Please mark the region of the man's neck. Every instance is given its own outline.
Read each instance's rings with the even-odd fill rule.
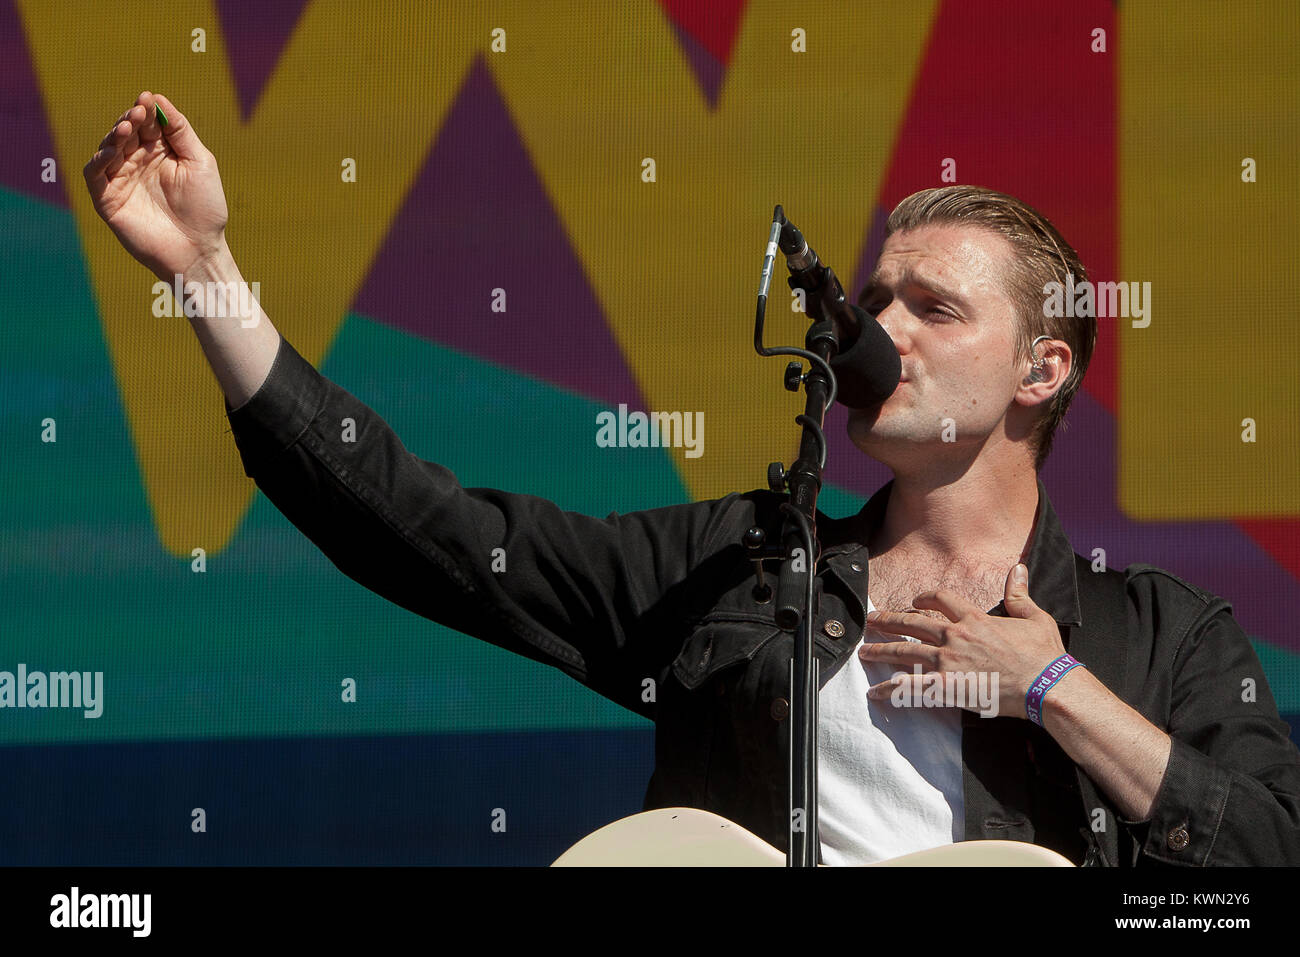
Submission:
[[[975,465],[956,475],[925,474],[896,471],[882,522],[868,542],[872,556],[890,553],[907,560],[935,561],[946,564],[956,561],[1001,560],[1010,555],[1027,556],[1038,505],[1037,474],[1032,468],[990,469]]]

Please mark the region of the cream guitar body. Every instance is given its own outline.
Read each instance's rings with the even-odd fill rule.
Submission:
[[[663,808],[639,813],[606,825],[572,846],[554,862],[553,866],[786,866],[786,855],[739,825],[709,811],[687,808]],[[1068,859],[1049,849],[1023,842],[984,840],[961,842],[916,852],[867,866],[964,866],[987,867],[1039,866],[1074,867]]]

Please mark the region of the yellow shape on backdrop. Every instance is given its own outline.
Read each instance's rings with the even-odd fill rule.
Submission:
[[[1120,323],[1120,505],[1133,519],[1169,521],[1300,515],[1300,392],[1295,364],[1298,349],[1295,214],[1300,207],[1300,179],[1295,174],[1296,147],[1300,142],[1300,57],[1293,0],[1276,0],[1247,6],[1229,2],[1121,4],[1121,275],[1112,278],[1151,284],[1149,325],[1134,328],[1132,319],[1100,319]],[[1255,160],[1255,182],[1243,182],[1243,160]]]

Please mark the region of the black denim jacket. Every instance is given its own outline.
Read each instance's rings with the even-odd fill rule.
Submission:
[[[416,614],[555,667],[656,724],[656,764],[644,805],[702,807],[732,819],[782,850],[786,848],[788,671],[793,639],[774,626],[772,606],[757,603],[741,535],[754,524],[779,534],[781,496],[764,491],[598,519],[564,511],[545,499],[487,489],[463,489],[449,470],[413,456],[376,412],[320,375],[283,339],[273,367],[257,394],[228,416],[247,473],[274,504],[350,578]],[[1277,710],[1258,660],[1226,601],[1146,564],[1097,574],[1069,545],[1040,481],[1038,516],[1028,561],[1031,598],[1057,620],[1067,649],[1115,693],[1174,740],[1170,760],[1148,821],[1130,823],[1043,729],[1019,715],[988,718],[962,711],[966,839],[1011,839],[1051,846],[1079,864],[1300,864],[1300,757]],[[893,484],[876,493],[859,514],[842,520],[820,516],[816,645],[822,684],[847,663],[865,624],[866,542]],[[504,548],[507,572],[493,572],[493,550]],[[355,442],[341,440],[346,418],[356,420]]]

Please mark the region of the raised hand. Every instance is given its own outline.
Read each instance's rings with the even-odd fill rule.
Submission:
[[[146,92],[119,118],[83,171],[95,208],[130,254],[162,279],[171,280],[174,274],[185,274],[200,264],[216,258],[224,249],[228,210],[214,155],[205,148],[185,116],[163,95]],[[156,116],[155,104],[161,108],[167,122],[163,127]]]

